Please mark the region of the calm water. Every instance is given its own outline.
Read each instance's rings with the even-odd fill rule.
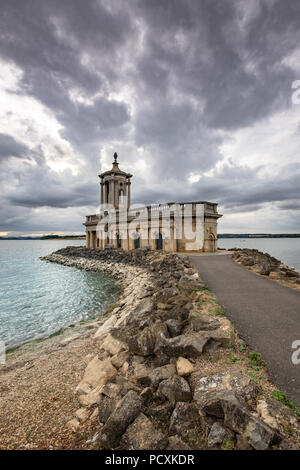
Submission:
[[[252,238],[239,238],[235,239],[218,239],[218,246],[221,248],[232,248],[236,247],[241,248],[253,248],[263,252],[266,252],[289,265],[295,267],[296,270],[300,272],[300,238]]]
[[[4,341],[7,348],[15,347],[29,340],[46,337],[54,333],[64,326],[101,315],[110,303],[114,302],[118,295],[119,288],[110,276],[99,273],[88,272],[41,261],[39,258],[67,245],[83,245],[84,241],[77,240],[39,241],[11,241],[7,241],[0,241],[0,340]]]
[[[110,276],[99,273],[88,272],[41,261],[39,257],[50,253],[68,245],[83,245],[84,241],[63,240],[37,241],[0,241],[0,340],[4,341],[7,348],[12,348],[30,340],[46,337],[54,333],[64,326],[101,315],[110,303],[114,302],[119,293],[119,288]],[[263,252],[267,252],[290,265],[300,271],[300,239],[218,239],[219,248],[241,247],[246,248],[255,248]]]

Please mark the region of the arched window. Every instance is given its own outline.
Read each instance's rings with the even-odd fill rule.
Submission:
[[[119,192],[119,205],[123,205],[124,203],[124,191],[122,188]]]
[[[109,183],[107,180],[105,183],[105,203],[108,204],[109,202]]]

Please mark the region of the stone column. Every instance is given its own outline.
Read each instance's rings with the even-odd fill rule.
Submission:
[[[117,208],[119,208],[119,186],[116,181],[115,183],[114,181],[114,203]]]
[[[103,204],[104,204],[105,201],[104,196],[104,187],[103,178],[102,178],[100,183],[101,187],[101,192],[100,203]]]
[[[114,199],[114,180],[111,180],[110,183],[110,194],[109,203],[113,205],[113,207],[115,202]]]
[[[170,236],[169,245],[169,249],[168,251],[172,252],[176,252],[177,245],[176,240],[176,231],[174,227],[174,223],[173,223],[170,228]]]
[[[107,198],[107,187],[105,183],[103,183],[103,203],[106,204]]]
[[[131,203],[131,183],[129,179],[127,182],[127,207],[129,210]]]

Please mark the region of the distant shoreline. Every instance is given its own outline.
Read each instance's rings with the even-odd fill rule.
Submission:
[[[256,238],[300,238],[300,234],[218,234],[218,239],[237,238],[251,238],[249,239]]]
[[[300,238],[300,234],[218,234],[218,239],[228,239],[251,238],[249,239],[258,238]],[[35,240],[33,241],[42,240],[84,240],[87,238],[83,235],[81,236],[45,236],[37,238],[38,237],[0,237],[0,241],[11,240]]]
[[[75,236],[68,236],[64,237],[43,237],[39,238],[25,237],[0,237],[0,241],[12,240],[19,241],[25,240],[38,241],[58,240],[84,240],[87,238],[84,236],[77,237]]]

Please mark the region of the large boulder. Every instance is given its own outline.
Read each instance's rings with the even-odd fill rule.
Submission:
[[[223,403],[224,417],[224,424],[235,432],[241,434],[244,439],[256,450],[267,450],[271,446],[280,442],[281,440],[281,436],[267,425],[261,420],[251,414],[244,406],[239,403],[229,402],[227,401]]]
[[[211,350],[215,350],[219,347],[227,348],[231,345],[233,338],[233,330],[231,322],[224,316],[218,316],[219,327],[212,331],[207,332],[209,335],[209,342],[205,348],[205,350],[209,351]]]
[[[114,367],[118,369],[120,369],[123,365],[129,358],[129,352],[124,350],[123,350],[118,353],[112,356],[111,358],[111,362]]]
[[[165,288],[160,290],[156,298],[157,302],[161,303],[173,303],[172,299],[173,299],[177,298],[178,294],[179,293],[177,288],[175,287],[168,287],[170,288]]]
[[[192,328],[195,332],[206,330],[216,330],[219,326],[220,328],[220,323],[215,316],[209,315],[208,313],[196,311],[195,310],[191,312],[190,313],[189,318],[189,322]]]
[[[133,423],[128,427],[126,431],[123,435],[120,443],[121,447],[130,450],[164,450],[168,443],[168,440],[166,436],[156,429],[152,423],[144,414],[140,413]]]
[[[170,337],[172,337],[179,336],[182,330],[182,322],[179,320],[175,318],[169,318],[165,323],[167,326]]]
[[[99,403],[101,397],[101,393],[103,386],[104,385],[100,385],[92,390],[88,393],[79,395],[78,399],[81,405],[88,407],[89,407],[98,403]]]
[[[174,405],[179,401],[190,401],[192,398],[192,394],[189,385],[187,381],[181,377],[176,375],[166,380],[160,382],[157,392],[158,397],[167,399]]]
[[[257,387],[250,377],[241,371],[234,371],[232,372],[226,372],[210,376],[202,377],[200,373],[195,373],[190,376],[190,384],[194,392],[194,399],[202,409],[203,408],[212,401],[219,401],[222,396],[227,396],[231,394],[232,397],[236,397],[241,403],[247,405],[248,402],[255,399],[257,392]]]
[[[257,410],[259,416],[264,422],[268,426],[277,431],[282,427],[287,429],[297,424],[297,418],[295,415],[295,411],[276,400],[272,398],[267,399],[258,401]]]
[[[215,447],[222,444],[226,436],[226,429],[219,422],[215,422],[212,426],[209,433],[207,443],[209,448],[210,447]]]
[[[148,417],[153,418],[154,418],[161,421],[166,422],[168,421],[172,413],[173,409],[173,405],[167,401],[166,401],[161,404],[151,404],[146,408],[145,408],[144,412]]]
[[[264,424],[261,420],[252,417],[249,421],[244,433],[245,437],[251,446],[256,450],[266,450],[270,448],[274,444],[278,444],[281,440],[280,435],[276,433],[270,428]]]
[[[185,434],[186,431],[196,427],[200,428],[201,424],[200,419],[199,412],[195,403],[191,402],[192,403],[186,402],[177,402],[174,410],[171,416],[169,430],[170,434]]]
[[[134,327],[142,324],[149,319],[151,313],[153,312],[154,308],[154,303],[152,299],[148,297],[140,301],[136,308],[131,311],[125,318],[121,325],[119,326],[126,327]]]
[[[151,326],[148,326],[143,329],[135,328],[125,328],[121,327],[115,328],[111,331],[112,336],[125,343],[126,343],[130,351],[130,352],[143,356],[147,356],[153,354],[155,347],[156,347],[157,339],[161,333],[168,336],[168,331],[166,325],[159,320],[155,321],[157,322],[152,322]]]
[[[99,400],[98,409],[98,417],[100,424],[102,424],[106,423],[108,419],[113,412],[117,404],[118,399],[102,395],[101,395]]]
[[[113,376],[117,373],[116,369],[111,363],[110,359],[100,360],[97,355],[88,364],[85,370],[84,376],[82,381],[89,384],[95,388],[103,385]]]
[[[199,333],[190,333],[192,334],[182,335],[172,338],[166,338],[164,334],[161,334],[158,339],[155,350],[156,353],[159,349],[166,354],[171,357],[185,356],[194,357],[201,355],[205,346],[209,342],[209,338],[203,335],[199,335]]]
[[[117,319],[116,315],[111,315],[98,329],[94,336],[95,339],[102,339],[113,327],[117,320]]]
[[[102,388],[101,393],[105,394],[112,397],[118,398],[122,397],[127,394],[130,390],[132,390],[138,393],[142,392],[141,391],[141,388],[130,380],[127,380],[123,375],[119,374],[118,374],[114,376],[113,376],[107,384],[103,387]],[[112,386],[116,387],[113,392],[112,390]]]
[[[201,287],[200,283],[194,278],[190,275],[183,274],[180,279],[178,283],[179,292],[182,293],[182,292],[186,295],[190,294],[194,291],[198,291],[202,288]]]
[[[115,338],[109,333],[106,337],[104,341],[101,345],[101,348],[105,350],[107,352],[112,356],[120,354],[122,351],[126,350],[126,345],[120,341]]]
[[[157,387],[161,381],[169,378],[173,376],[176,372],[175,366],[172,364],[168,364],[154,369],[149,372],[147,372],[143,375],[138,377],[138,382],[145,387],[150,386]]]
[[[143,402],[142,398],[134,391],[130,390],[118,404],[115,409],[109,417],[103,427],[101,431],[101,435],[100,439],[102,446],[106,449],[111,449],[118,445],[121,437],[129,425],[133,422],[140,412],[142,408]]]

